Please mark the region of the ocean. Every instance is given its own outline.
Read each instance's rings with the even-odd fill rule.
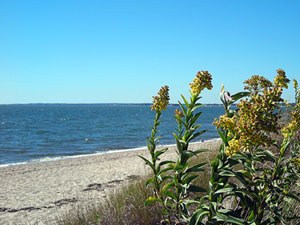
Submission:
[[[150,110],[150,104],[21,104],[19,105],[0,105],[0,167],[54,160],[96,153],[137,148],[146,146],[147,137],[150,136],[151,128],[156,113]],[[218,134],[211,122],[225,112],[222,105],[206,105],[200,108],[203,113],[200,117],[199,122],[202,130],[208,131],[194,141],[201,141],[218,138]],[[170,105],[167,110],[162,113],[159,135],[163,137],[160,141],[162,145],[175,143],[172,133],[176,132],[177,124],[173,116],[175,109],[180,107],[177,105]]]

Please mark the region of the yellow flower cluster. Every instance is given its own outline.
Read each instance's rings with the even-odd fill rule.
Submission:
[[[226,116],[227,115],[221,115],[219,118],[219,120],[215,119],[215,123],[214,121],[213,125],[216,125],[217,128],[221,128],[227,130],[232,130],[234,129],[236,125],[236,121],[235,118],[231,118]]]
[[[291,113],[291,117],[292,116],[291,122],[281,129],[281,134],[283,135],[284,139],[288,139],[288,138],[293,136],[294,135],[296,131],[300,129],[300,90],[298,90],[298,83],[296,79],[293,79],[293,87],[295,90],[295,105],[293,108],[292,106],[293,110]]]
[[[271,143],[271,139],[268,134],[272,132],[277,132],[279,128],[278,125],[279,114],[278,113],[279,107],[279,103],[282,102],[281,95],[281,88],[265,88],[262,92],[257,94],[251,93],[251,99],[241,100],[240,104],[237,105],[239,110],[238,111],[239,116],[238,116],[235,130],[237,135],[240,136],[240,141],[242,146],[250,152],[254,147],[262,145],[265,146]]]
[[[300,88],[298,91],[298,83],[296,79],[293,79],[293,87],[295,90],[295,104],[300,104]],[[300,109],[300,106],[299,107]]]
[[[166,110],[166,108],[169,103],[169,88],[168,86],[164,86],[159,90],[158,95],[159,96],[153,96],[153,105],[151,106],[151,110],[159,111]]]
[[[295,121],[292,121],[292,122],[288,124],[288,125],[283,128],[282,128],[281,132],[284,138],[285,139],[289,138],[294,132],[300,128],[300,124]]]
[[[265,78],[265,77],[257,75],[253,75],[251,78],[243,82],[246,84],[244,88],[245,90],[249,90],[249,91],[257,93],[259,91],[265,88],[271,87],[272,86],[272,82]]]
[[[195,75],[197,76],[193,79],[193,83],[189,83],[192,93],[197,94],[199,95],[204,88],[208,88],[206,89],[211,90],[213,86],[212,87],[212,83],[211,85],[212,78],[211,74],[207,71],[200,71]]]
[[[291,113],[292,117],[292,119],[290,123],[281,129],[281,133],[285,139],[290,138],[288,137],[293,136],[294,132],[300,129],[300,104],[296,105],[296,110]]]
[[[298,83],[296,79],[293,79],[293,87],[294,89],[298,89]]]
[[[240,151],[241,148],[239,140],[235,139],[231,139],[228,143],[230,145],[226,147],[225,152],[226,155],[231,158],[232,156],[233,155]]]
[[[288,88],[288,84],[290,80],[286,77],[285,72],[284,70],[280,69],[277,70],[278,75],[276,76],[274,80],[274,84],[278,87],[286,88],[286,89]]]
[[[229,131],[228,137],[234,138],[229,141],[229,145],[224,152],[230,157],[238,151],[246,151],[250,152],[259,146],[267,146],[273,142],[269,133],[277,133],[280,129],[278,123],[280,117],[279,113],[280,105],[283,101],[281,97],[282,93],[282,87],[285,87],[289,81],[285,76],[285,72],[282,70],[277,70],[278,74],[275,79],[274,84],[263,77],[255,75],[243,83],[248,84],[244,88],[250,91],[250,97],[240,101],[240,102],[237,106],[239,111],[231,118],[229,118],[224,115],[219,117],[219,121],[215,119],[214,125],[225,130]],[[285,136],[292,130],[299,129],[300,125],[300,110],[293,116],[295,122],[292,123],[282,131]]]

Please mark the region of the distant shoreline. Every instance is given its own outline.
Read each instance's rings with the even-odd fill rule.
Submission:
[[[151,106],[153,104],[151,103],[9,103],[5,104],[0,104],[0,106],[15,105],[26,105],[35,106],[54,105],[110,105],[108,106],[115,105],[147,105]],[[215,103],[206,103],[208,104],[203,104],[203,106],[220,106],[223,104]],[[171,103],[168,105],[173,106],[179,106],[179,104],[177,103]]]

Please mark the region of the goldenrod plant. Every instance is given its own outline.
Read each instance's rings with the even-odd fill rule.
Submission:
[[[293,79],[293,86],[295,90],[295,103],[292,107],[282,99],[282,91],[288,87],[289,80],[282,69],[278,69],[273,82],[262,76],[256,75],[245,81],[244,91],[232,95],[222,86],[220,99],[224,106],[225,114],[216,119],[214,123],[222,141],[217,159],[211,162],[211,175],[207,191],[193,183],[206,163],[190,164],[190,159],[202,152],[207,151],[202,149],[194,151],[189,150],[189,143],[205,131],[198,131],[200,126],[197,122],[201,114],[197,109],[202,106],[199,102],[201,91],[206,88],[211,89],[211,75],[206,71],[199,71],[190,86],[190,92],[191,96],[188,100],[182,95],[183,103],[179,102],[180,109],[175,109],[175,118],[178,124],[177,132],[173,134],[176,140],[178,157],[176,162],[162,161],[158,164],[158,156],[163,154],[165,150],[155,151],[156,144],[157,122],[159,118],[161,109],[165,108],[163,103],[157,103],[163,98],[159,97],[154,98],[152,109],[158,110],[148,147],[152,158],[152,162],[145,160],[153,171],[153,178],[146,182],[154,184],[154,196],[149,197],[146,203],[159,202],[163,205],[164,212],[167,217],[164,221],[170,224],[208,225],[213,224],[260,225],[279,224],[292,224],[300,218],[297,213],[287,212],[288,206],[291,202],[300,201],[299,185],[300,175],[300,140],[295,137],[300,129],[300,103],[298,85],[297,81]],[[194,192],[207,192],[203,197],[191,199],[190,194]],[[290,122],[280,123],[283,113],[289,113]],[[195,203],[199,206],[191,210],[190,205]]]
[[[212,80],[211,74],[207,71],[199,71],[193,81],[190,85],[190,94],[191,96],[188,101],[182,94],[183,103],[179,102],[180,108],[175,111],[175,118],[178,124],[178,128],[176,133],[173,133],[176,142],[178,158],[176,163],[170,163],[169,166],[171,170],[173,178],[168,180],[167,184],[163,188],[164,194],[167,196],[166,201],[167,205],[175,212],[175,222],[178,224],[189,221],[190,214],[189,209],[189,204],[194,202],[189,200],[190,193],[201,192],[206,192],[206,190],[199,186],[193,185],[193,181],[199,176],[199,172],[204,171],[202,168],[206,163],[200,163],[193,165],[190,162],[192,158],[197,156],[199,153],[209,151],[205,149],[200,149],[193,151],[189,150],[189,143],[206,131],[204,130],[199,130],[200,126],[197,122],[202,113],[197,111],[202,105],[199,102],[201,92],[205,89],[211,90],[212,88],[211,80]]]
[[[167,171],[171,169],[167,168],[161,168],[165,165],[169,163],[173,163],[173,161],[160,161],[160,156],[165,153],[169,149],[165,148],[157,151],[157,146],[162,136],[157,136],[158,131],[159,133],[158,127],[160,124],[160,119],[162,112],[162,110],[166,110],[169,103],[169,86],[163,86],[159,91],[157,96],[153,96],[153,103],[150,110],[155,111],[155,117],[154,124],[151,131],[151,135],[147,142],[147,146],[151,157],[151,159],[149,160],[141,156],[138,156],[145,161],[146,165],[150,166],[153,174],[153,177],[147,180],[146,185],[153,184],[153,195],[148,198],[145,203],[147,205],[154,202],[160,202],[164,207],[164,212],[169,218],[170,213],[169,212],[169,208],[164,204],[165,200],[165,196],[162,191],[162,185],[165,180],[169,178],[166,174]]]
[[[222,89],[221,98],[225,108],[225,114],[214,122],[223,141],[218,158],[211,163],[211,178],[207,195],[201,198],[198,208],[190,220],[190,224],[227,224],[252,225],[287,224],[300,217],[296,214],[287,216],[284,212],[285,203],[294,200],[299,201],[299,190],[292,188],[299,180],[299,140],[292,142],[295,132],[300,129],[299,96],[296,96],[296,103],[291,112],[292,119],[284,128],[280,128],[279,123],[281,112],[282,94],[283,88],[287,88],[289,80],[283,70],[279,69],[273,83],[262,76],[254,76],[245,82],[245,90],[250,91],[240,93],[231,97]],[[230,106],[237,100],[247,95],[247,99],[241,99],[235,111],[230,111]],[[271,137],[275,134],[284,136],[280,144]],[[297,88],[296,80],[293,87]]]
[[[201,124],[196,124],[202,112],[197,112],[197,110],[201,105],[199,102],[201,91],[206,88],[208,89],[212,89],[211,76],[207,71],[199,71],[193,81],[190,85],[191,90],[190,91],[191,96],[189,102],[183,95],[182,97],[184,104],[179,101],[180,109],[175,109],[175,118],[178,124],[178,128],[176,133],[173,133],[176,141],[178,158],[176,162],[168,161],[161,161],[158,165],[157,163],[159,159],[158,157],[166,151],[165,149],[158,151],[155,150],[159,137],[156,138],[158,120],[161,114],[161,109],[165,109],[165,99],[162,91],[159,92],[159,96],[153,97],[153,103],[152,110],[156,110],[156,115],[154,125],[152,129],[151,136],[148,141],[148,147],[152,160],[151,162],[145,158],[141,157],[152,169],[153,173],[153,177],[147,181],[146,185],[152,183],[154,187],[154,196],[150,196],[146,201],[146,204],[158,202],[164,206],[164,213],[167,217],[164,221],[169,224],[188,222],[190,214],[188,208],[189,202],[187,199],[192,192],[201,192],[206,191],[202,188],[191,184],[198,176],[198,172],[203,171],[202,167],[206,164],[204,163],[193,165],[190,164],[190,159],[198,154],[208,150],[199,150],[193,151],[189,150],[189,143],[206,131],[197,131]],[[163,170],[162,166],[168,164]]]

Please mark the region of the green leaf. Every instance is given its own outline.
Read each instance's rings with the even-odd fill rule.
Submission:
[[[248,191],[247,189],[240,189],[235,192],[237,193],[241,193],[241,194],[250,196],[252,199],[259,199],[258,194],[252,191]]]
[[[220,172],[219,175],[222,176],[229,177],[233,177],[237,175],[233,172],[228,170],[224,170]]]
[[[180,121],[180,123],[184,125],[185,129],[187,127],[185,123],[182,119],[183,118],[177,117],[179,116],[174,116],[175,119],[179,121]]]
[[[170,163],[169,166],[170,168],[175,169],[176,165],[175,163]]]
[[[223,142],[223,143],[227,143],[227,139],[226,141],[225,136],[218,128],[217,131]]]
[[[174,169],[176,171],[183,170],[184,169],[184,165],[181,165],[177,164]]]
[[[203,130],[201,131],[196,133],[190,136],[192,137],[188,138],[188,142],[192,140],[206,132],[207,132],[207,130]]]
[[[184,106],[183,106],[181,102],[178,101],[179,104],[181,109],[183,112],[186,117],[187,110],[186,112],[186,110]]]
[[[204,166],[208,163],[206,162],[202,162],[204,163],[199,163],[193,166],[194,167],[199,167],[199,168]]]
[[[223,167],[224,163],[223,160],[219,160],[218,162],[218,166],[217,169],[219,170]]]
[[[248,178],[248,179],[252,179],[252,177],[250,173],[248,172],[250,171],[244,170],[238,170],[236,173]]]
[[[250,95],[250,92],[239,92],[235,94],[231,96],[231,97],[233,101],[234,102],[242,98]]]
[[[155,170],[154,165],[148,160],[142,156],[138,155],[138,157],[139,157],[145,161],[145,163],[151,167],[154,172]]]
[[[170,167],[165,168],[165,169],[161,170],[161,167],[167,164],[174,163],[174,161],[163,161],[159,163],[156,169],[156,173],[159,174],[161,174],[171,169]],[[168,170],[165,170],[166,168]]]
[[[188,173],[193,172],[202,172],[206,170],[201,168],[195,167],[197,168],[189,168],[187,171]]]
[[[145,206],[147,206],[152,203],[157,202],[163,203],[162,200],[159,199],[155,197],[148,197],[148,198],[145,202]]]
[[[217,211],[216,214],[216,216],[214,218],[218,221],[222,221],[228,223],[232,223],[238,225],[243,225],[248,224],[243,220],[245,219],[235,217],[230,215],[223,214]]]
[[[163,150],[156,151],[154,155],[154,159],[156,160],[159,156],[166,152],[167,149],[161,149]]]
[[[255,151],[255,155],[258,155],[256,156],[263,159],[261,160],[266,160],[268,161],[275,162],[275,158],[276,158],[274,154],[270,151],[265,149],[258,149]]]
[[[194,152],[190,150],[186,150],[185,153],[188,157],[189,158],[194,157],[192,156],[197,156]]]
[[[193,112],[204,105],[200,104],[202,103],[197,103],[199,104],[195,104],[195,106],[190,110]]]
[[[207,216],[210,212],[207,210],[201,209],[197,209],[199,210],[196,210],[191,218],[189,225],[199,225],[204,223],[201,223],[201,222],[204,218],[206,214]]]
[[[172,180],[174,178],[171,176],[163,176],[162,179],[162,181],[164,181],[168,179]]]
[[[192,200],[186,199],[188,200],[184,200],[187,205],[194,204],[198,204],[198,206],[200,202],[196,200]]]
[[[161,161],[158,165],[158,167],[160,167],[167,164],[174,163],[176,162],[172,161],[166,160],[168,161]]]
[[[190,187],[189,185],[188,191],[193,192],[207,192],[207,190],[198,186],[192,185]]]
[[[151,147],[148,141],[147,140],[147,144],[148,150],[151,150]]]
[[[183,120],[184,119],[174,116],[175,118],[179,120],[181,124],[185,127],[186,130],[188,130],[188,126],[187,125]]]
[[[184,214],[181,216],[185,217],[185,215],[188,215],[188,210],[187,205],[185,201],[183,201],[178,204],[180,205],[178,205],[181,210],[181,214]]]
[[[240,152],[237,153],[232,156],[233,161],[234,160],[242,160],[240,159],[247,161],[250,159],[247,157],[248,156]]]
[[[234,188],[232,187],[227,187],[225,188],[219,189],[219,190],[215,192],[215,194],[226,193],[233,191]]]
[[[189,104],[185,97],[182,95],[181,96],[184,102],[187,107],[188,108],[189,108]]]
[[[146,184],[147,187],[150,183],[154,183],[154,180],[152,179],[147,179]]]
[[[195,114],[190,123],[191,126],[197,121],[200,116],[201,116],[202,112],[199,112]],[[190,111],[193,112],[193,110]]]
[[[196,154],[202,153],[203,152],[207,152],[211,150],[208,149],[199,149],[192,151]]]
[[[177,148],[180,154],[182,151],[182,143],[181,143],[179,138],[176,133],[173,133],[174,138],[175,137]]]
[[[172,183],[169,183],[163,186],[165,187],[162,188],[162,192],[164,192],[164,193],[170,188],[175,186],[174,182],[170,182]]]
[[[158,175],[164,174],[166,172],[173,169],[172,167],[169,167],[165,168],[159,171]]]
[[[192,181],[198,177],[198,175],[193,175],[188,177],[181,182],[184,184],[188,184]]]
[[[204,163],[200,163],[189,168],[186,172],[187,173],[194,172],[198,172],[203,171],[205,170],[201,169],[200,168],[208,163],[205,162]]]
[[[164,194],[173,199],[176,200],[176,196],[173,192],[165,191]]]
[[[250,216],[248,218],[248,222],[252,222],[250,221],[254,220],[255,214],[254,215],[254,210],[252,210]]]

